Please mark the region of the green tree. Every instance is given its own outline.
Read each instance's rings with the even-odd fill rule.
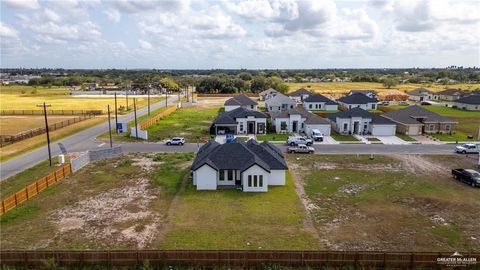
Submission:
[[[389,88],[390,90],[390,88],[395,86],[398,85],[398,81],[396,79],[390,78],[386,78],[382,80],[382,82],[383,86]]]

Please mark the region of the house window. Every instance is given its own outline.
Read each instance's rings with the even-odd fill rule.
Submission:
[[[263,187],[263,175],[259,175],[259,187]]]
[[[225,179],[225,174],[224,170],[219,170],[219,180],[222,181]]]
[[[317,105],[316,103],[315,108],[318,109],[319,107],[318,103]]]
[[[272,111],[272,107],[270,105],[269,110]]]
[[[229,181],[233,180],[233,170],[228,170],[228,179],[226,180],[231,180]]]
[[[283,131],[287,129],[287,123],[284,121],[282,121],[280,125],[280,129]]]
[[[371,104],[371,109],[375,109],[376,105],[377,104]]]
[[[282,104],[282,109],[286,109],[286,107],[287,109],[286,104]]]
[[[292,105],[290,105],[290,107],[292,110],[294,106]]]
[[[349,105],[349,109],[353,108],[351,107],[353,106]]]
[[[243,123],[240,123],[240,131],[244,131],[243,130],[244,126],[243,128]]]
[[[364,131],[367,131],[368,128],[368,124],[366,122],[364,125]]]
[[[312,104],[309,104],[309,109],[312,109]]]
[[[435,125],[434,124],[430,124],[429,126],[429,130],[432,131],[435,129]]]
[[[248,187],[251,187],[252,185],[252,176],[250,175],[248,175]]]
[[[343,131],[346,132],[348,128],[348,123],[344,123],[343,126]]]
[[[257,184],[257,175],[254,175],[253,178],[254,178],[253,185],[255,187],[259,186]]]
[[[450,131],[451,129],[451,125],[447,124],[446,126],[445,124],[445,129],[446,131]]]
[[[251,109],[253,110],[254,109],[254,105],[251,105]]]

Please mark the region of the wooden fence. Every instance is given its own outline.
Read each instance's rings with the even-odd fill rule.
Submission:
[[[52,115],[102,115],[104,112],[101,110],[47,110],[47,114]],[[41,110],[0,110],[0,115],[43,115],[45,111]]]
[[[150,118],[144,122],[140,124],[140,129],[145,130],[149,127],[155,124],[160,120],[167,116],[176,111],[178,107],[175,105],[176,106],[171,106],[162,111]]]
[[[433,252],[416,253],[402,252],[326,251],[297,251],[281,250],[261,251],[239,250],[209,250],[205,251],[183,250],[129,250],[95,251],[0,251],[1,265],[17,265],[40,266],[45,260],[53,258],[58,265],[83,265],[100,264],[114,266],[129,266],[140,265],[147,260],[152,265],[171,265],[178,264],[196,267],[202,266],[215,267],[250,267],[273,264],[292,267],[352,267],[356,269],[366,268],[371,269],[441,269],[442,265],[438,263],[438,258],[451,258],[452,252],[437,253]],[[462,269],[467,269],[473,266],[478,268],[479,265],[474,265],[474,259],[480,264],[480,253],[461,253],[464,258],[473,258],[471,265],[467,265]]]
[[[35,196],[39,193],[43,191],[50,186],[51,186],[64,179],[72,173],[71,166],[69,163],[54,171],[32,183],[28,185],[24,188],[4,198],[1,202],[0,215],[2,215],[18,206],[20,204],[26,201]]]
[[[45,127],[33,129],[13,135],[0,135],[0,147],[3,147],[5,145],[13,143],[30,138],[36,136],[46,133],[46,129]],[[95,115],[91,114],[81,116],[77,117],[60,122],[49,125],[49,132],[54,131],[73,124],[95,117]]]

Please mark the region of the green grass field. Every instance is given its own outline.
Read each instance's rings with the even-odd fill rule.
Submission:
[[[479,224],[480,198],[476,189],[462,183],[454,181],[450,175],[450,169],[457,166],[467,168],[474,168],[476,159],[452,156],[375,156],[374,161],[365,155],[355,156],[351,155],[329,156],[312,155],[299,158],[289,158],[290,167],[294,167],[295,176],[302,181],[311,206],[311,213],[320,236],[328,243],[327,249],[363,250],[367,247],[372,250],[423,251],[474,250],[480,249],[480,242],[477,241],[478,231],[473,224]]]
[[[360,141],[352,135],[342,135],[333,130],[331,132],[331,137],[337,141],[343,142],[348,141]]]
[[[187,141],[193,142],[200,141],[206,141],[209,137],[209,129],[212,122],[222,108],[217,106],[211,107],[203,107],[194,106],[190,107],[184,107],[171,114],[147,129],[149,134],[149,140],[154,141],[160,141],[175,136],[180,136],[185,137]]]
[[[288,138],[288,135],[286,134],[266,133],[268,134],[260,135],[256,135],[257,140],[260,141],[281,141],[286,142]]]
[[[246,193],[236,190],[202,191],[196,191],[193,185],[189,184],[186,190],[182,193],[178,207],[173,216],[172,229],[167,233],[162,247],[169,249],[252,249],[256,250],[265,249],[318,249],[319,245],[303,227],[305,213],[295,192],[295,188],[291,178],[287,176],[287,185],[280,187],[269,187],[268,193]]]

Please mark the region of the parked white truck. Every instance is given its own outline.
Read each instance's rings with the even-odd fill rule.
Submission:
[[[455,148],[455,152],[464,154],[479,153],[480,151],[480,144],[471,143],[467,143],[460,146],[456,146]]]
[[[315,141],[323,142],[324,137],[322,132],[317,129],[312,129],[310,134],[307,135]]]

